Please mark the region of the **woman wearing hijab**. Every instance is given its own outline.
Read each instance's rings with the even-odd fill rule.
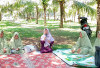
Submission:
[[[47,53],[52,52],[52,48],[51,48],[54,42],[54,39],[50,33],[48,28],[45,28],[44,31],[43,35],[41,37],[41,45],[42,45],[40,50],[42,54],[43,53]]]
[[[93,52],[95,55],[95,46],[100,46],[100,31],[99,31],[96,39],[93,47]]]
[[[88,54],[92,55],[92,46],[90,41],[85,31],[81,31],[80,34],[80,36],[76,44],[76,46],[73,46],[72,50],[72,54],[73,53],[77,52],[79,54],[83,54],[84,55]]]
[[[4,34],[3,30],[0,30],[0,54],[10,54],[10,49],[4,36]]]
[[[23,53],[23,48],[22,50],[23,47],[21,39],[18,32],[15,32],[11,40],[10,41],[11,53],[13,54],[17,54],[15,53],[19,54]]]

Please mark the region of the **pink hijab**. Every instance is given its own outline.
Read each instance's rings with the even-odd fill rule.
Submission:
[[[47,29],[46,27],[43,32],[43,35],[42,35],[40,40],[43,41],[45,41],[44,47],[46,47],[50,45],[47,40],[54,41],[54,39],[49,31],[48,27]],[[48,32],[47,37],[44,33],[44,31],[47,30]],[[43,39],[46,37],[46,40]]]

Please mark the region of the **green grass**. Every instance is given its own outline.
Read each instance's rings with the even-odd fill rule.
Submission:
[[[76,31],[75,33],[75,30],[80,29],[80,25],[78,23],[74,23],[68,22],[69,23],[64,23],[64,28],[68,30],[60,30],[59,27],[59,21],[56,21],[52,20],[47,20],[47,24],[47,28],[49,28],[53,36],[60,37],[58,36],[65,38],[67,38],[75,42],[76,42],[79,36],[79,32]],[[12,28],[4,29],[6,37],[8,38],[6,39],[9,39],[13,36],[14,32],[19,32],[21,37],[21,38],[28,37],[26,38],[31,37],[37,38],[41,37],[43,29],[46,27],[42,26],[41,26],[29,28],[22,28],[18,25],[22,25],[20,24],[18,24],[7,21],[1,21],[0,25],[1,24],[6,24],[6,27],[10,26],[19,26],[19,28],[18,27],[16,28]],[[95,36],[95,31],[94,33],[93,31],[92,36],[90,39],[92,43],[93,46],[96,37]],[[60,48],[58,47],[63,48],[67,48],[67,44],[65,45],[61,44],[63,45],[56,45],[58,46],[53,49],[57,49],[57,47]],[[39,25],[43,25],[44,21],[45,20],[39,20],[38,23],[39,21]],[[91,27],[92,28],[96,27],[96,25],[90,24],[89,24]],[[31,20],[35,23],[35,19]],[[67,29],[75,29],[71,31]],[[48,24],[48,21],[50,22]],[[53,23],[50,23],[51,22],[53,22]],[[56,22],[55,24],[54,22]]]
[[[31,28],[10,28],[8,29],[4,29],[5,34],[7,39],[11,39],[12,35],[13,37],[14,32],[18,32],[20,34],[21,38],[27,37],[26,38],[32,37],[37,38],[41,36],[43,34],[41,33],[40,33]]]
[[[72,47],[69,45],[58,45],[54,44],[53,49],[53,50],[60,49],[67,49]]]
[[[1,27],[13,26],[20,26],[20,24],[15,23],[8,21],[1,21],[0,24]]]

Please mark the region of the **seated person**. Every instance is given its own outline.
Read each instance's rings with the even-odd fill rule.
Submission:
[[[0,30],[0,54],[10,54],[10,49],[4,36],[4,34],[3,30]]]
[[[41,37],[41,47],[40,52],[43,53],[47,53],[52,52],[52,48],[51,48],[54,42],[54,38],[52,36],[49,31],[49,29],[45,28],[44,31],[43,35]]]
[[[18,32],[15,32],[11,40],[10,39],[10,43],[11,53],[14,54],[19,54],[24,53],[24,50],[22,49],[23,47],[21,39]]]
[[[81,31],[80,34],[80,36],[75,46],[72,47],[72,53],[78,52],[76,53],[80,54],[87,55],[87,54],[92,55],[92,46],[90,41],[85,31]]]
[[[99,31],[96,39],[93,47],[93,53],[95,56],[95,46],[100,46],[100,31]]]

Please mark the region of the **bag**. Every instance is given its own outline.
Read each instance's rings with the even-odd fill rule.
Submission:
[[[100,67],[100,46],[95,46],[96,51],[95,52],[95,65],[99,67]]]
[[[34,45],[28,45],[24,46],[25,53],[28,53],[33,51],[37,51],[37,47]]]

